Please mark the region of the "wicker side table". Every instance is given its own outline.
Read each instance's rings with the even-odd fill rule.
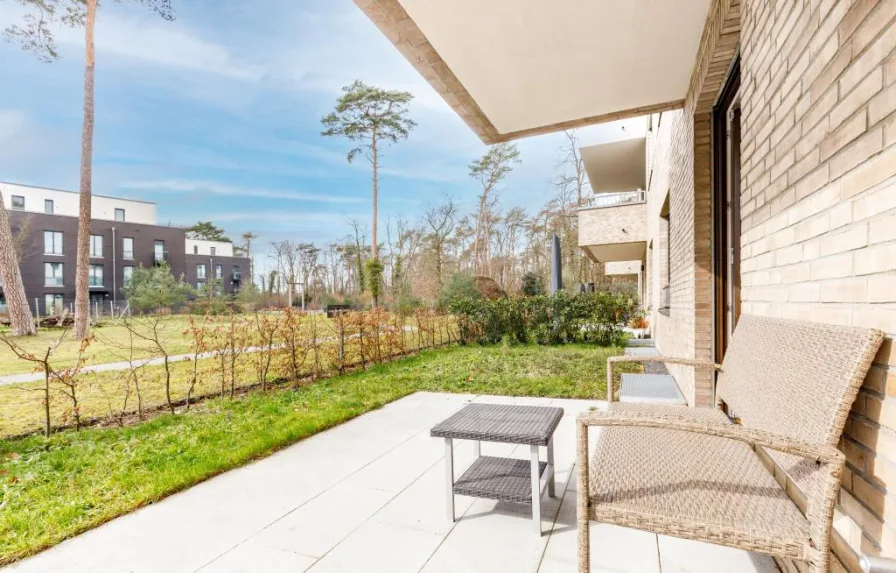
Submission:
[[[541,497],[546,489],[550,497],[555,497],[553,435],[563,415],[563,408],[485,404],[470,404],[431,429],[431,436],[445,439],[447,511],[450,520],[455,521],[454,498],[456,494],[532,505],[533,522],[537,533],[541,536]],[[481,441],[530,445],[530,460],[525,460],[481,455]],[[459,479],[454,480],[453,443],[455,439],[470,440],[475,442],[476,460]],[[542,463],[539,458],[539,446],[547,447],[547,461]]]

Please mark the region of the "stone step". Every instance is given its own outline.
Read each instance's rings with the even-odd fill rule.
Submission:
[[[621,375],[620,402],[651,404],[676,405],[687,406],[687,402],[680,390],[673,376],[660,374],[625,374]]]

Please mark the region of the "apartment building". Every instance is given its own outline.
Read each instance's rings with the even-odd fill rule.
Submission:
[[[720,360],[741,313],[879,328],[889,333],[856,399],[839,444],[847,459],[832,541],[838,570],[858,571],[860,553],[896,558],[896,240],[896,3],[891,0],[681,0],[674,2],[565,0],[543,4],[494,1],[354,0],[358,6],[484,142],[489,144],[617,119],[645,116],[649,129],[646,140],[583,151],[597,196],[580,213],[580,246],[597,261],[635,264],[658,349],[665,355]],[[715,400],[713,373],[671,367],[691,407],[711,406]],[[804,477],[777,458],[769,462],[792,496],[799,500]],[[782,561],[785,572],[802,566]]]
[[[92,201],[89,284],[90,302],[104,307],[126,301],[122,289],[136,268],[168,263],[174,276],[181,276],[194,287],[200,288],[211,278],[219,279],[215,283],[221,294],[235,294],[248,276],[249,262],[247,258],[235,256],[230,242],[199,241],[188,239],[184,228],[157,225],[155,203],[93,194]],[[21,243],[20,267],[26,294],[31,305],[36,305],[42,314],[57,312],[63,307],[73,304],[75,297],[76,244],[78,228],[78,193],[11,183],[0,183],[0,190],[9,211],[11,230]]]

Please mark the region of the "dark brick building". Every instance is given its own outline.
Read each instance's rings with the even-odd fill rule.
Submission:
[[[112,304],[122,307],[126,298],[121,289],[134,269],[167,262],[175,276],[181,277],[197,289],[213,277],[219,280],[218,287],[220,294],[234,294],[249,278],[249,258],[233,256],[232,243],[191,240],[187,238],[184,228],[155,225],[155,204],[95,195],[93,213],[99,215],[112,214],[113,219],[94,218],[91,222],[89,291],[91,303],[97,303],[105,310]],[[78,193],[0,183],[13,234],[22,243],[20,265],[25,291],[32,309],[37,304],[41,314],[51,313],[74,303],[77,229],[76,203],[70,196]]]

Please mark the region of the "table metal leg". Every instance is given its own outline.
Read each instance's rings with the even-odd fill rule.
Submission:
[[[555,482],[554,449],[553,436],[549,441],[547,448],[547,462],[551,470],[551,472],[548,484],[548,496],[555,499]]]
[[[481,442],[477,440],[478,441],[474,441],[474,459],[478,459],[481,455]]]
[[[539,446],[535,445],[530,445],[531,455],[531,479],[532,517],[535,530],[540,537],[542,533],[541,522],[541,499],[539,461]]]
[[[450,438],[445,438],[445,461],[446,471],[445,475],[446,481],[446,490],[447,514],[450,520],[454,523],[455,519],[454,496],[453,491],[454,478],[453,461],[453,440]]]

